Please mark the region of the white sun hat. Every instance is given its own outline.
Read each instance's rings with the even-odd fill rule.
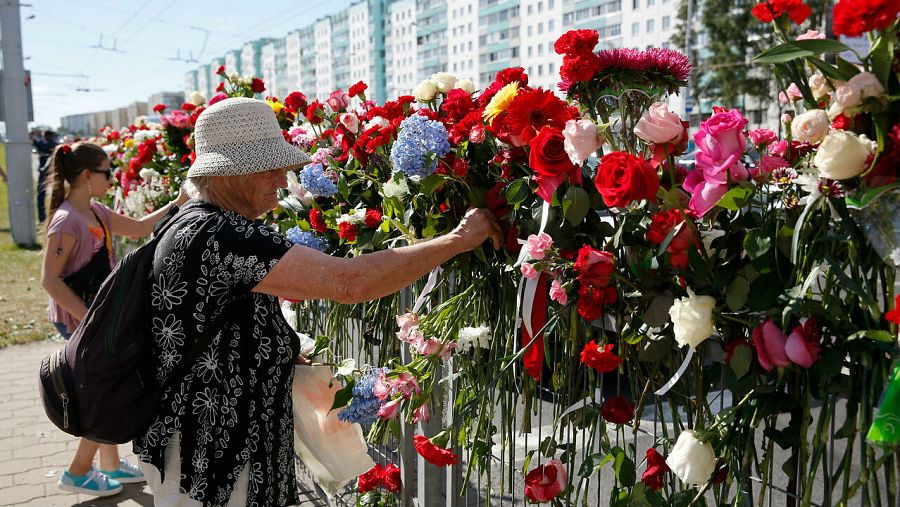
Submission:
[[[229,98],[216,103],[201,113],[196,123],[194,132],[196,159],[189,169],[187,176],[229,176],[244,175],[284,168],[294,169],[307,164],[311,161],[308,155],[285,140],[273,110],[265,102],[250,98]]]

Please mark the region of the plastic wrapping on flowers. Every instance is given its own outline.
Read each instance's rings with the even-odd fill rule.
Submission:
[[[597,474],[615,473],[614,500],[666,506],[707,493],[719,504],[761,504],[767,496],[785,494],[808,503],[818,476],[827,474],[831,502],[846,501],[881,473],[896,483],[897,467],[890,451],[849,452],[835,468],[822,472],[822,442],[838,429],[849,445],[867,432],[897,353],[897,326],[884,317],[894,306],[896,268],[866,223],[890,224],[896,249],[896,209],[879,207],[895,200],[900,175],[900,136],[897,74],[890,64],[898,22],[873,28],[873,49],[858,68],[839,60],[836,66],[811,55],[846,51],[842,43],[821,39],[795,40],[803,12],[770,1],[753,12],[776,25],[778,46],[758,56],[797,86],[792,122],[751,131],[741,110],[719,107],[694,130],[667,107],[665,98],[687,82],[691,67],[686,57],[673,50],[597,50],[598,33],[585,29],[565,33],[554,46],[563,59],[560,79],[565,98],[530,85],[523,68],[504,69],[480,94],[445,72],[417,86],[417,97],[403,96],[380,105],[366,99],[363,84],[311,104],[302,93],[268,99],[290,141],[310,153],[315,164],[290,181],[279,207],[265,217],[294,241],[340,256],[351,256],[435,237],[450,231],[470,206],[491,208],[508,239],[500,251],[483,247],[449,261],[430,283],[413,288],[423,305],[402,294],[355,306],[310,302],[297,304],[299,329],[331,339],[323,358],[336,363],[355,354],[359,342],[376,362],[341,374],[348,383],[336,405],[348,419],[370,423],[369,441],[377,445],[399,430],[399,422],[441,417],[435,406],[453,404],[440,433],[425,435],[430,456],[465,448],[466,479],[490,473],[492,445],[510,446],[516,433],[531,431],[532,410],[547,394],[553,398],[553,432],[517,471],[540,501],[576,502]],[[618,443],[637,435],[647,411],[668,422],[648,450]],[[789,477],[786,493],[755,483],[783,467]],[[691,171],[676,163],[692,137],[699,149]],[[593,437],[578,451],[565,437],[567,427],[586,431]],[[611,377],[624,386],[620,397],[603,398],[602,383]],[[854,417],[841,428],[829,427],[838,405]],[[246,86],[227,78],[222,94],[246,95]],[[774,443],[789,453],[786,465],[768,458]],[[711,401],[713,390],[733,401],[729,408]],[[129,157],[134,144],[117,149],[121,160]],[[871,475],[853,475],[850,459]],[[454,376],[442,376],[451,357]],[[870,193],[891,192],[879,202]],[[443,399],[450,384],[455,398]],[[355,383],[365,377],[365,394]]]

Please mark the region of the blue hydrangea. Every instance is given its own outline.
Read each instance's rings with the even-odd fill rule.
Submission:
[[[325,172],[324,167],[320,164],[309,164],[299,173],[300,181],[303,188],[308,191],[317,196],[330,197],[337,193],[337,187],[334,181],[324,174]]]
[[[300,245],[318,250],[323,252],[327,250],[329,246],[327,239],[320,237],[313,233],[301,230],[299,227],[295,226],[287,231],[286,235],[289,240],[296,245]]]
[[[367,424],[374,423],[378,418],[377,412],[381,406],[382,402],[373,392],[375,383],[382,369],[374,369],[360,378],[352,389],[352,400],[350,405],[341,410],[338,414],[338,419],[347,422],[352,423]]]
[[[391,150],[391,160],[395,171],[401,171],[411,177],[423,178],[434,173],[439,159],[447,154],[450,150],[447,129],[438,121],[429,119],[417,113],[405,119],[401,123],[398,137]]]

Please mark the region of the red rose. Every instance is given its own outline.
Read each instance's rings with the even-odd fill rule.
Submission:
[[[380,211],[376,209],[367,209],[365,217],[365,225],[370,228],[374,229],[380,226],[382,222],[382,215]]]
[[[617,293],[614,287],[599,288],[586,285],[582,285],[578,291],[578,295],[577,310],[580,316],[587,322],[592,322],[600,317],[603,312],[603,305],[610,304],[617,302]]]
[[[597,250],[589,245],[584,245],[579,249],[577,258],[574,264],[574,269],[578,274],[577,278],[582,285],[588,285],[596,287],[605,287],[609,284],[609,280],[615,269],[615,258],[610,252]]]
[[[544,503],[550,502],[560,494],[568,485],[568,479],[565,467],[559,460],[553,459],[546,464],[537,467],[529,472],[525,478],[525,496],[533,502]]]
[[[291,93],[285,98],[284,102],[285,106],[294,111],[301,111],[307,109],[307,98],[303,93],[295,91]]]
[[[501,219],[508,215],[512,209],[503,195],[504,185],[502,182],[497,182],[494,186],[486,191],[485,198],[487,208],[490,209],[496,218]]]
[[[376,489],[383,484],[383,467],[379,464],[375,464],[375,466],[358,477],[357,485],[357,489],[360,494],[364,494],[368,492]]]
[[[467,176],[469,168],[468,162],[463,158],[457,157],[454,161],[451,167],[455,175],[460,178],[464,178]]]
[[[360,81],[355,84],[349,87],[348,94],[350,98],[354,97],[358,95],[364,94],[365,90],[369,87],[362,81]]]
[[[164,112],[166,108],[165,104],[159,103],[161,104],[157,104],[151,109],[155,112],[160,114]]]
[[[855,37],[874,30],[884,30],[892,24],[900,12],[900,1],[896,0],[839,0],[833,10],[834,34]]]
[[[600,411],[603,418],[607,421],[614,424],[624,424],[632,420],[635,408],[633,403],[629,400],[621,396],[618,396],[607,400],[601,407]]]
[[[602,351],[594,340],[586,344],[580,355],[580,359],[582,363],[600,373],[608,373],[616,370],[623,362],[622,358],[618,356],[611,351],[614,346],[613,344],[608,344],[604,345]]]
[[[659,491],[663,485],[664,474],[670,471],[670,469],[662,456],[652,447],[647,450],[646,455],[647,467],[642,475],[641,479],[645,486],[652,491]]]
[[[647,240],[656,245],[661,245],[673,229],[677,227],[685,220],[681,210],[674,209],[658,212],[652,216],[650,228],[647,233]],[[699,243],[688,225],[683,225],[678,232],[670,241],[666,249],[670,256],[670,264],[675,268],[686,269],[688,260],[688,251],[691,246],[699,248]]]
[[[339,224],[338,236],[348,242],[352,242],[356,241],[358,231],[356,225],[352,223],[348,222],[343,222]]]
[[[457,457],[449,450],[437,446],[429,439],[421,435],[414,436],[414,444],[417,452],[427,461],[435,466],[444,467],[449,465],[453,465],[457,463]]]
[[[224,65],[220,65],[214,74],[222,76],[225,74],[225,67]]]
[[[309,212],[309,220],[311,228],[315,231],[319,233],[325,233],[328,229],[328,228],[322,216],[322,212],[316,208],[312,208]]]
[[[562,35],[554,44],[554,49],[558,55],[567,55],[592,53],[599,41],[599,34],[596,30],[588,29],[583,29],[579,30],[571,30]]]
[[[612,152],[602,157],[594,182],[608,207],[624,207],[633,201],[642,199],[655,200],[660,183],[659,176],[646,160],[638,156],[623,152]]]
[[[402,481],[400,468],[394,464],[388,464],[383,470],[382,477],[385,488],[389,491],[396,494],[400,494],[402,487]]]
[[[575,184],[581,184],[581,173],[579,168],[572,163],[564,148],[564,139],[561,129],[545,127],[528,143],[530,147],[529,158],[529,165],[534,170],[539,187],[537,194],[546,201],[551,201],[553,192],[566,179]]]
[[[795,23],[799,25],[809,17],[811,13],[811,8],[801,0],[764,0],[752,8],[751,12],[756,18],[765,23],[771,22],[783,14],[787,14],[790,19]]]
[[[262,93],[266,88],[264,83],[261,79],[254,77],[251,82],[251,90],[255,93]]]
[[[579,82],[587,82],[593,78],[600,66],[600,60],[594,53],[588,53],[584,55],[577,55],[565,56],[560,71],[560,75],[562,79],[569,83],[567,87]]]

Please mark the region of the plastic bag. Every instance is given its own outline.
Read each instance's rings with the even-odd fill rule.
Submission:
[[[327,494],[331,497],[349,482],[373,467],[375,463],[368,454],[368,448],[359,425],[338,421],[336,410],[329,413],[335,394],[340,387],[337,382],[329,388],[332,374],[327,366],[297,366],[292,387],[295,437],[295,450],[309,471]]]

